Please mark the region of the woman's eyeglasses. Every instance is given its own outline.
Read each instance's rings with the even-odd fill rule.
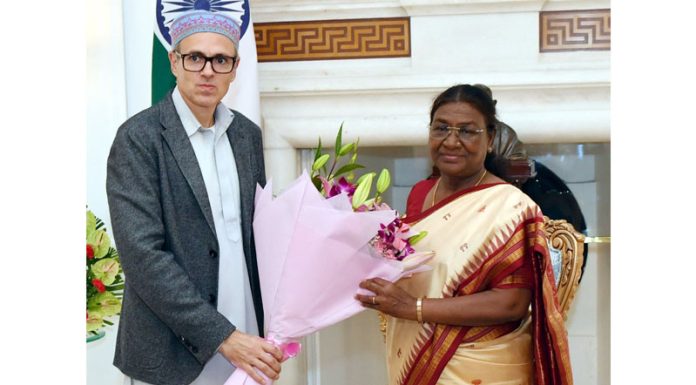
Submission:
[[[470,142],[476,139],[485,129],[479,129],[466,126],[464,127],[450,127],[445,124],[437,123],[429,126],[429,132],[430,138],[438,140],[442,140],[448,137],[450,132],[454,132],[458,135],[459,139],[466,142]]]

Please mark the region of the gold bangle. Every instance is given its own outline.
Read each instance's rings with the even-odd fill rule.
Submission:
[[[422,310],[422,304],[424,297],[419,297],[416,302],[416,311],[417,321],[422,324],[423,323]]]

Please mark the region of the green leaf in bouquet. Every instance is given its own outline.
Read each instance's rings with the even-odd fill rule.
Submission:
[[[376,185],[376,187],[378,194],[382,194],[389,188],[390,184],[390,174],[388,170],[386,169],[382,169],[378,178]]]
[[[96,331],[102,327],[103,323],[103,313],[99,310],[95,308],[91,309],[87,308],[87,313],[86,326],[87,332]]]
[[[352,207],[355,209],[359,207],[367,200],[370,193],[371,188],[373,180],[375,173],[369,173],[362,176],[358,182],[355,192],[352,198]]]
[[[110,292],[106,291],[107,292],[100,293],[93,297],[88,304],[88,313],[92,311],[89,309],[94,309],[98,310],[103,317],[108,317],[116,315],[120,312],[121,308],[121,301],[115,296]]]
[[[115,259],[111,258],[105,258],[100,260],[92,265],[91,270],[94,275],[97,279],[101,280],[104,285],[110,285],[114,283],[116,277],[120,270],[120,264]]]
[[[324,154],[319,157],[319,158],[315,160],[312,166],[312,171],[316,171],[325,166],[325,165],[328,161],[330,157],[330,155],[328,154]]]
[[[89,239],[92,234],[96,231],[96,218],[94,214],[90,211],[88,210],[86,213],[86,239]]]
[[[408,240],[411,245],[415,245],[416,244],[420,241],[427,236],[428,232],[426,231],[421,231],[421,232],[408,238]]]
[[[322,154],[322,148],[321,137],[319,137],[318,142],[318,144],[315,152],[314,161],[316,161]]]
[[[342,147],[342,130],[344,122],[342,122],[337,134],[335,144],[335,153],[336,157],[338,157],[340,152],[340,150]]]
[[[354,164],[347,164],[338,169],[334,175],[332,176],[335,178],[339,176],[357,169],[364,168],[364,166],[363,165],[352,163]]]
[[[322,185],[319,175],[314,175],[311,180],[317,191],[321,191],[322,189]]]

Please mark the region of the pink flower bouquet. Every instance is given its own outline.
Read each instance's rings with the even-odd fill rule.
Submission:
[[[265,318],[266,338],[281,348],[287,357],[294,357],[299,351],[299,338],[346,319],[364,310],[360,302],[354,299],[356,292],[364,294],[368,292],[358,288],[359,283],[366,278],[379,277],[393,282],[405,276],[431,269],[425,264],[434,253],[415,253],[410,247],[411,241],[418,241],[399,220],[395,211],[380,203],[378,198],[366,203],[367,191],[365,178],[353,189],[346,179],[333,183],[336,178],[312,178],[305,172],[277,197],[273,197],[271,180],[264,189],[257,187],[254,227],[256,249]],[[247,373],[237,369],[224,385],[257,384]],[[378,180],[378,191],[384,191],[384,176],[381,188]]]

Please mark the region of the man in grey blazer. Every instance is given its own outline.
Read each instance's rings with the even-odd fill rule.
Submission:
[[[236,367],[242,368],[258,382],[264,383],[257,370],[276,380],[280,371],[281,350],[257,336],[263,332],[263,314],[252,228],[255,186],[266,184],[260,128],[237,111],[229,110],[220,102],[237,74],[239,27],[229,17],[205,11],[195,11],[175,19],[170,29],[173,49],[168,55],[178,85],[162,101],[127,120],[118,130],[109,155],[107,169],[107,192],[114,238],[119,251],[126,279],[114,364],[125,374],[127,384],[222,384]]]

